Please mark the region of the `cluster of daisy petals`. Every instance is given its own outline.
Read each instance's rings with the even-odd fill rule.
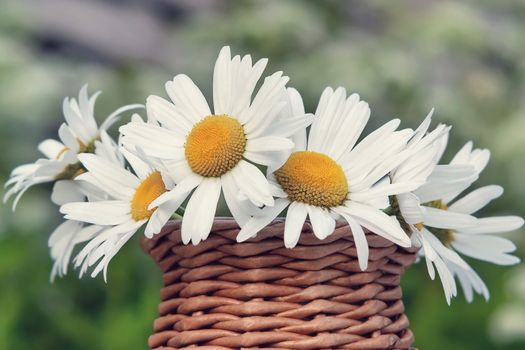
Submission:
[[[470,141],[446,164],[439,164],[447,144],[450,127],[442,124],[430,130],[432,110],[416,130],[399,128],[400,119],[391,120],[366,136],[361,136],[370,116],[370,106],[356,93],[348,95],[344,88],[325,88],[314,114],[306,113],[299,91],[287,86],[289,78],[279,71],[267,76],[256,90],[267,64],[267,58],[253,63],[250,55],[232,57],[228,46],[220,51],[213,73],[213,109],[188,75],[180,74],[164,85],[169,99],[152,95],[146,101],[147,121],[135,113],[129,123],[120,127],[119,141],[112,140],[106,131],[121,113],[142,105],[123,106],[98,126],[93,115],[96,95],[89,97],[85,86],[77,99],[65,99],[63,107],[65,122],[59,129],[60,141],[46,140],[38,148],[47,157],[16,168],[6,185],[5,201],[15,195],[14,207],[27,188],[39,183],[54,182],[52,198],[66,219],[51,235],[49,242],[54,265],[51,277],[65,275],[71,259],[82,275],[90,270],[93,277],[102,272],[105,279],[109,262],[126,242],[143,226],[146,237],[152,237],[175,215],[182,219],[182,241],[197,244],[209,236],[221,195],[240,228],[238,242],[250,239],[285,211],[284,245],[292,249],[297,243],[304,223],[308,219],[317,238],[323,239],[332,234],[337,220],[347,221],[355,242],[361,269],[367,269],[368,247],[365,231],[371,231],[403,247],[418,246],[426,262],[432,280],[437,269],[448,301],[457,294],[456,279],[460,282],[467,300],[472,300],[474,292],[488,297],[487,287],[461,255],[502,265],[516,264],[520,259],[510,254],[516,249],[512,242],[495,234],[515,230],[523,226],[523,219],[515,216],[477,218],[474,214],[503,193],[501,186],[489,185],[463,194],[479,176],[489,161],[489,150],[475,149]]]

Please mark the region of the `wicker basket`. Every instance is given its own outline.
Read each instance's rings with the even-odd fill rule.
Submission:
[[[299,244],[293,249],[284,248],[282,239],[283,221],[278,219],[258,234],[256,238],[244,243],[236,243],[235,238],[239,229],[232,219],[217,219],[209,238],[196,246],[182,244],[180,237],[180,222],[170,222],[154,239],[143,239],[142,246],[154,259],[163,271],[164,286],[161,290],[160,316],[154,321],[154,333],[149,339],[150,349],[393,349],[410,349],[414,339],[401,299],[400,276],[415,259],[415,251],[403,249],[376,235],[367,233],[370,250],[368,271],[360,272],[353,240],[347,225],[339,222],[334,233],[322,242],[314,237],[309,223],[305,224]]]

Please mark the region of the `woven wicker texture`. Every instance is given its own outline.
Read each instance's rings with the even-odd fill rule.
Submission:
[[[196,246],[182,244],[180,237],[180,222],[170,222],[154,239],[143,239],[142,246],[154,259],[163,271],[164,286],[161,290],[160,317],[154,321],[154,333],[148,341],[151,349],[378,349],[409,349],[414,340],[401,298],[400,276],[415,259],[415,251],[401,248],[374,234],[366,233],[370,248],[369,267],[364,273],[360,270],[350,228],[339,222],[334,233],[322,242],[314,237],[309,223],[305,224],[299,244],[293,249],[284,249],[282,237],[284,223],[279,219],[260,232],[256,238],[244,243],[236,243],[235,238],[239,229],[234,220],[220,219],[214,223],[209,239]]]

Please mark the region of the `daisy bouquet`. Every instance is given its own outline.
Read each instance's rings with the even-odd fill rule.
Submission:
[[[475,213],[504,193],[499,185],[470,189],[490,160],[490,151],[477,149],[468,141],[448,164],[441,161],[451,128],[443,123],[431,128],[432,110],[415,130],[400,127],[401,121],[395,118],[368,134],[362,135],[370,117],[370,107],[357,93],[350,94],[342,87],[324,89],[314,113],[306,112],[300,93],[287,85],[290,78],[279,71],[262,78],[268,59],[253,62],[250,55],[232,57],[229,47],[223,47],[218,56],[213,73],[213,99],[209,102],[188,75],[180,74],[165,84],[167,98],[150,95],[144,105],[130,105],[117,109],[98,127],[94,112],[96,94],[89,97],[86,86],[82,88],[77,99],[65,99],[63,107],[65,121],[58,130],[60,141],[46,140],[37,147],[46,157],[14,169],[6,185],[5,202],[14,197],[13,210],[24,192],[33,185],[54,182],[52,201],[59,206],[65,221],[50,235],[49,246],[54,264],[50,278],[67,274],[69,264],[94,277],[101,272],[106,280],[109,262],[140,229],[147,238],[155,237],[172,217],[181,220],[181,239],[183,243],[196,245],[209,238],[219,202],[223,200],[240,229],[237,236],[238,243],[250,240],[279,216],[284,216],[284,247],[292,249],[298,244],[304,223],[309,222],[316,239],[327,240],[342,221],[354,241],[360,270],[367,270],[369,262],[369,243],[365,232],[372,232],[401,247],[416,247],[433,280],[437,271],[448,303],[457,293],[458,280],[469,302],[475,293],[489,297],[487,286],[463,257],[468,257],[503,265],[517,264],[520,260],[512,254],[516,245],[499,234],[520,229],[524,220],[516,216],[478,217]],[[129,121],[120,125],[118,139],[111,138],[106,130],[118,120],[118,115],[135,110]]]

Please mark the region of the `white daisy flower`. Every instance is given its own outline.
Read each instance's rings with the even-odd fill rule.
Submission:
[[[285,224],[284,237],[285,247],[292,248],[297,244],[305,219],[309,216],[315,236],[323,240],[335,230],[335,218],[342,216],[348,223],[352,231],[357,249],[360,267],[366,270],[368,261],[368,246],[363,227],[404,247],[410,246],[410,239],[404,232],[395,218],[389,216],[382,211],[388,204],[388,195],[406,192],[418,186],[411,183],[391,184],[383,180],[389,172],[403,161],[408,154],[405,150],[407,142],[412,134],[411,130],[396,131],[400,120],[393,120],[372,133],[358,143],[357,142],[370,116],[370,110],[367,103],[360,100],[359,95],[353,94],[347,98],[345,88],[332,89],[327,87],[322,94],[307,141],[305,130],[295,138],[296,143],[294,151],[283,166],[268,176],[277,198],[274,207],[265,207],[243,227],[237,239],[243,241],[253,236],[281,213],[284,209],[288,208]],[[298,111],[303,111],[304,107],[300,98],[294,98],[292,106]]]
[[[415,184],[414,190],[426,183],[429,176],[433,171],[437,164],[439,154],[442,150],[441,143],[436,141],[444,137],[451,128],[443,124],[438,125],[432,132],[427,133],[430,126],[434,110],[432,109],[422,123],[414,132],[413,136],[408,143],[407,148],[410,152],[410,156],[390,173],[390,179],[392,184],[404,183],[411,182]],[[396,213],[402,215],[397,215],[399,221],[407,233],[411,231],[409,225],[413,225],[422,221],[422,214],[419,200],[415,194],[411,192],[407,192],[390,197],[391,205]]]
[[[63,112],[66,122],[60,126],[58,133],[60,140],[48,139],[39,144],[38,149],[45,157],[38,160],[34,163],[22,165],[13,170],[5,186],[10,187],[3,199],[5,204],[12,196],[16,195],[13,205],[14,211],[21,196],[33,185],[65,179],[71,179],[84,171],[76,156],[81,153],[92,153],[94,149],[94,142],[100,138],[100,132],[106,130],[118,119],[120,114],[128,110],[143,107],[142,105],[129,105],[119,108],[108,116],[102,124],[98,127],[94,115],[94,105],[100,91],[89,97],[86,84],[79,92],[78,100],[73,98],[65,98],[63,104]]]
[[[82,154],[78,157],[88,172],[78,177],[78,180],[85,181],[97,187],[107,195],[107,200],[92,200],[85,202],[69,203],[62,206],[60,210],[64,214],[66,219],[79,221],[95,225],[104,226],[103,230],[97,234],[88,242],[75,259],[76,268],[81,266],[80,275],[84,274],[88,268],[98,263],[91,275],[94,277],[103,270],[105,279],[109,262],[119,250],[135,233],[142,226],[146,223],[145,236],[151,237],[161,229],[169,219],[174,211],[180,206],[182,199],[178,201],[173,200],[167,201],[155,208],[149,209],[150,204],[163,193],[173,188],[174,184],[170,177],[166,176],[165,169],[160,165],[147,160],[121,148],[120,150],[133,169],[134,174],[121,165],[109,161],[96,154]]]
[[[87,225],[81,222],[73,220],[66,220],[54,230],[49,239],[48,243],[50,250],[51,256],[54,262],[50,278],[52,282],[57,276],[61,277],[67,274],[68,268],[73,252],[78,245],[91,239],[101,232],[104,227],[97,225]],[[78,202],[89,200],[93,201],[107,199],[106,194],[96,187],[85,181],[76,179],[78,180],[60,180],[55,183],[51,200],[59,206],[69,203]],[[123,166],[124,160],[118,149],[116,144],[105,131],[101,131],[100,140],[95,141],[94,145],[95,149],[94,152],[99,156],[118,165]]]
[[[253,64],[250,55],[231,57],[229,46],[220,51],[215,67],[213,79],[213,114],[201,92],[189,77],[182,74],[165,84],[171,102],[157,96],[150,96],[147,100],[147,107],[149,124],[131,123],[120,128],[123,144],[132,149],[137,147],[143,150],[147,156],[157,158],[163,161],[178,186],[155,200],[149,207],[157,206],[168,200],[181,201],[190,196],[182,223],[182,242],[196,244],[208,236],[213,222],[221,190],[232,215],[242,226],[250,216],[250,202],[257,206],[272,206],[274,202],[268,181],[255,164],[276,168],[282,165],[291,151],[293,144],[289,137],[310,124],[311,116],[303,114],[287,118],[281,118],[287,102],[285,85],[289,79],[278,72],[267,77],[253,99],[252,95],[267,63],[265,58]],[[241,197],[249,200],[244,203],[240,201]]]
[[[457,293],[455,277],[458,277],[468,301],[472,301],[473,292],[482,294],[488,299],[488,290],[480,278],[458,253],[477,259],[501,265],[511,265],[520,261],[517,257],[510,255],[515,249],[515,244],[504,238],[495,236],[491,234],[513,231],[523,226],[523,219],[516,216],[504,216],[478,219],[472,215],[504,192],[500,186],[486,186],[473,191],[459,199],[455,200],[478,176],[487,164],[490,157],[489,150],[472,149],[471,141],[458,152],[449,165],[437,165],[428,179],[427,183],[414,192],[421,204],[420,208],[422,215],[421,222],[411,225],[414,243],[422,246],[421,254],[425,257],[430,278],[434,279],[435,275],[434,266],[438,270],[448,304]]]

